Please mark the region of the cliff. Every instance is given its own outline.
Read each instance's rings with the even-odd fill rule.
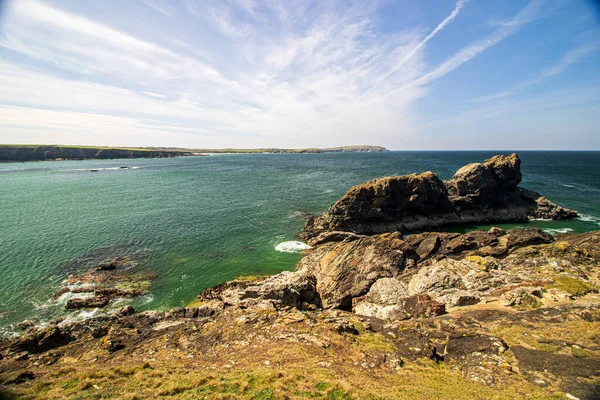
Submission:
[[[328,231],[346,231],[361,234],[371,234],[394,231],[408,232],[430,230],[444,226],[455,224],[521,222],[536,218],[559,219],[568,219],[577,217],[577,212],[558,206],[537,193],[518,187],[521,180],[520,160],[516,154],[508,156],[496,156],[481,163],[470,164],[459,169],[450,181],[442,182],[433,172],[375,179],[352,188],[323,215],[309,220],[302,233],[303,238],[308,239]]]
[[[275,148],[253,149],[186,149],[164,148],[119,148],[97,147],[58,146],[8,145],[0,146],[0,162],[15,162],[61,160],[104,159],[147,158],[164,158],[188,156],[196,156],[204,154],[237,153],[243,154],[270,153],[276,154],[281,153],[291,154],[304,153],[326,153],[349,152],[388,152],[386,148],[379,146],[369,146],[365,145],[355,146],[347,146],[331,148],[279,149]]]
[[[104,159],[148,158],[163,158],[187,156],[192,155],[190,152],[165,150],[140,149],[77,147],[49,146],[26,146],[20,147],[0,146],[0,162],[14,162],[37,161],[60,160]]]

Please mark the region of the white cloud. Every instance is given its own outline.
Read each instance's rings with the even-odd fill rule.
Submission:
[[[185,3],[204,31],[213,29],[205,47],[196,49],[194,39],[169,35],[167,41],[177,45],[172,49],[79,15],[52,7],[37,0],[24,0],[12,3],[0,37],[0,45],[30,59],[30,63],[15,63],[0,59],[0,102],[1,108],[0,139],[5,142],[39,142],[45,137],[59,137],[61,142],[125,145],[168,145],[194,147],[307,147],[371,142],[375,144],[398,143],[398,136],[408,137],[416,132],[411,108],[415,101],[425,95],[427,86],[514,32],[539,10],[540,3],[534,1],[505,26],[464,48],[439,65],[430,68],[423,59],[428,43],[457,17],[467,1],[459,0],[452,12],[425,37],[420,29],[409,29],[386,33],[378,31],[376,24],[377,3],[320,3],[311,7],[304,2],[238,0],[227,9],[223,2],[201,3],[189,0]],[[171,13],[175,24],[180,13]],[[151,7],[161,3],[145,1]]]

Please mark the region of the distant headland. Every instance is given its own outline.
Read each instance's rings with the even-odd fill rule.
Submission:
[[[325,148],[314,148],[292,149],[274,148],[240,149],[227,148],[221,149],[191,149],[187,148],[135,147],[74,146],[66,145],[12,145],[0,145],[0,162],[15,162],[38,161],[66,160],[103,159],[157,158],[165,158],[189,156],[199,156],[210,154],[246,153],[250,154],[255,153],[322,153],[345,152],[385,152],[390,150],[380,146],[360,145]]]

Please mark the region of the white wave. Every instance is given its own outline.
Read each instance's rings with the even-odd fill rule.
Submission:
[[[532,218],[531,221],[552,221],[552,219],[540,218]]]
[[[562,184],[562,186],[570,188],[575,188],[575,186],[566,184]]]
[[[295,253],[303,251],[312,248],[305,243],[298,241],[287,241],[278,244],[275,246],[275,250],[281,252],[291,253]]]
[[[580,214],[578,214],[580,215],[576,218],[582,221],[589,222],[599,222],[600,220],[598,217],[590,215]]]
[[[543,229],[544,232],[551,234],[556,234],[572,232],[574,230],[570,228],[549,228],[547,229]]]

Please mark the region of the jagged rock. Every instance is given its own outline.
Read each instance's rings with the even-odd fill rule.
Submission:
[[[512,366],[502,354],[508,349],[508,345],[500,338],[485,335],[475,334],[463,334],[457,335],[451,335],[446,346],[445,358],[456,360],[461,365],[463,374],[466,378],[488,386],[492,386],[496,384],[496,379],[504,373],[512,371]]]
[[[309,240],[307,244],[312,247],[320,245],[325,243],[332,242],[349,241],[358,239],[365,236],[355,234],[351,232],[337,231],[332,231],[330,232],[324,232],[316,237]]]
[[[256,298],[274,300],[278,305],[298,307],[302,303],[320,303],[319,297],[315,285],[315,279],[311,275],[300,272],[290,272],[286,271],[279,274],[267,278],[258,285],[248,287],[242,295],[240,299],[247,299]]]
[[[449,200],[443,183],[433,172],[425,172],[420,174],[374,179],[362,185],[353,187],[340,199],[330,207],[329,212],[319,217],[310,219],[303,232],[303,238],[312,238],[323,232],[330,231],[347,231],[363,234],[372,234],[393,231],[408,231],[422,229],[428,226],[438,226],[460,221]],[[433,220],[427,224],[426,218]]]
[[[365,297],[365,300],[375,303],[382,304],[395,304],[401,299],[409,295],[407,285],[394,278],[381,278],[374,283]]]
[[[488,231],[472,231],[464,234],[428,232],[403,237],[399,232],[361,237],[336,242],[332,241],[313,247],[296,267],[316,277],[316,289],[320,294],[324,308],[350,309],[353,300],[367,295],[361,308],[368,315],[393,315],[397,320],[401,314],[397,307],[385,307],[396,303],[380,296],[398,299],[410,295],[427,294],[450,307],[478,304],[491,291],[508,283],[508,275],[500,271],[504,267],[500,260],[508,257],[521,247],[552,243],[555,239],[537,228],[517,228],[506,232],[500,229],[492,229]],[[365,303],[379,304],[378,308]]]
[[[537,287],[525,286],[516,288],[502,294],[502,304],[506,306],[529,307],[536,307],[540,305],[539,301],[542,297],[544,293],[544,289],[541,287]]]
[[[537,218],[566,219],[577,217],[577,212],[558,206],[537,193],[517,187],[521,180],[520,160],[515,153],[508,156],[496,156],[481,163],[473,163],[460,168],[450,180],[443,182],[432,172],[376,179],[354,187],[331,206],[328,212],[307,222],[301,235],[305,239],[310,239],[329,231],[345,231],[361,234],[372,234],[396,231],[407,232],[431,229],[450,224],[467,223],[514,222]],[[435,247],[435,238],[431,245]]]
[[[31,320],[26,320],[17,324],[16,326],[22,330],[26,330],[35,326],[35,323]]]
[[[288,306],[301,308],[309,304],[320,306],[321,300],[315,285],[315,277],[304,271],[293,272],[285,271],[284,272],[265,278],[248,281],[231,281],[202,291],[197,298],[204,302],[212,302],[217,301],[224,306],[235,306],[244,308],[253,307],[284,307]],[[212,305],[198,310],[200,315],[207,316],[211,309],[217,311]],[[265,304],[269,302],[270,306]]]
[[[594,231],[578,234],[562,234],[557,237],[557,240],[568,243],[587,252],[588,255],[593,258],[600,263],[600,231]]]
[[[353,298],[366,294],[374,282],[383,277],[390,277],[404,269],[407,257],[402,248],[404,242],[400,234],[386,234],[362,238],[348,242],[326,243],[312,250],[297,264],[297,270],[313,275],[316,279],[316,288],[321,297],[323,308],[333,308],[350,309]]]
[[[24,351],[31,353],[36,353],[46,351],[66,344],[73,340],[72,336],[69,332],[65,332],[62,328],[54,326],[36,330],[25,333],[22,335],[13,339],[10,346],[13,352]]]
[[[136,311],[133,306],[128,305],[123,307],[117,312],[118,317],[119,316],[127,316],[132,315],[136,313]]]

